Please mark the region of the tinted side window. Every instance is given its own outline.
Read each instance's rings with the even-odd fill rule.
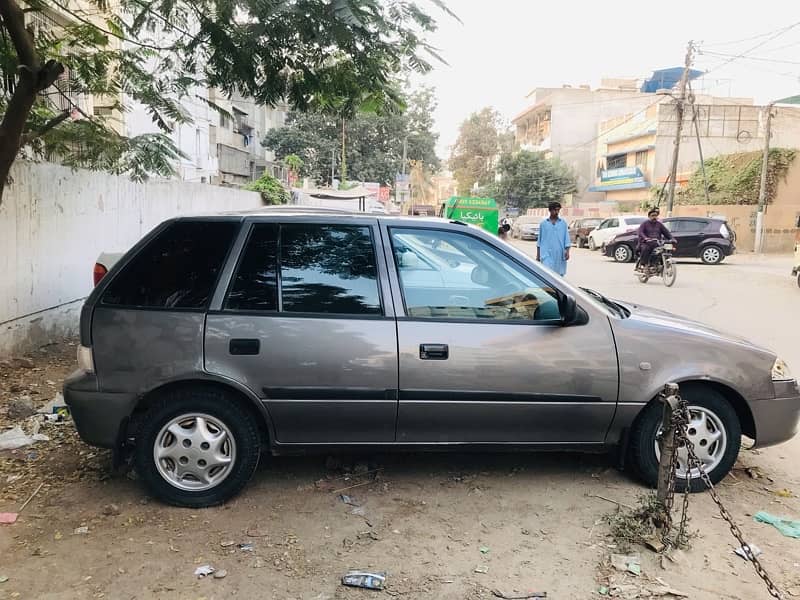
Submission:
[[[282,310],[288,312],[378,315],[382,314],[378,285],[376,258],[369,227],[357,226],[302,224],[288,224],[281,227],[281,274]]]
[[[707,227],[708,223],[704,221],[694,220],[684,221],[683,231],[688,232],[697,233],[704,230]]]
[[[611,228],[615,228],[619,226],[619,220],[617,219],[611,219],[609,222],[608,227]]]
[[[673,221],[668,221],[666,220],[662,222],[668,230],[673,233],[684,232],[684,222],[679,220]]]
[[[151,308],[178,308],[201,309],[206,306],[212,295],[215,282],[239,225],[235,222],[191,221],[179,221],[172,224],[142,249],[114,280],[102,297],[102,305]]]
[[[239,310],[278,311],[277,262],[278,226],[274,224],[255,224],[250,235],[224,306],[228,309]]]
[[[485,242],[469,235],[447,231],[393,228],[389,230],[407,316],[420,319],[439,319],[443,318],[533,321],[547,321],[560,319],[557,294],[552,287]]]

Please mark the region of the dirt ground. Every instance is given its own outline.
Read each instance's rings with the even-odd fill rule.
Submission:
[[[40,484],[44,484],[13,525],[0,525],[0,598],[247,598],[316,600],[391,597],[411,599],[489,599],[495,590],[509,595],[546,590],[550,599],[602,598],[602,586],[626,598],[676,598],[664,592],[670,589],[700,599],[769,597],[751,566],[731,552],[737,545],[707,494],[692,495],[690,528],[698,533],[690,549],[669,562],[640,547],[642,575],[625,575],[608,567],[609,555],[620,550],[613,544],[603,517],[617,510],[613,501],[633,505],[645,489],[614,468],[612,457],[565,454],[410,454],[265,459],[246,491],[225,506],[202,510],[174,509],[149,498],[137,480],[111,471],[109,453],[84,446],[70,424],[44,424],[40,430],[51,439],[14,451],[0,452],[0,511],[17,511]],[[681,263],[675,288],[667,289],[657,281],[638,285],[628,265],[613,264],[588,251],[575,251],[568,278],[608,294],[664,308],[751,338],[773,348],[800,370],[800,319],[796,318],[800,292],[788,275],[790,259],[738,256],[717,267]],[[785,518],[800,518],[800,439],[778,447],[742,452],[736,468],[718,489],[749,541],[763,549],[763,564],[789,598],[800,595],[800,539],[785,538],[771,526],[753,522],[752,515],[760,509]],[[12,399],[28,394],[38,406],[50,401],[74,365],[75,341],[65,340],[41,349],[16,365],[0,367],[0,433],[14,424],[6,412]],[[386,591],[376,592],[342,587],[340,578],[349,568],[388,572]],[[222,579],[196,577],[194,569],[207,564],[227,573]]]

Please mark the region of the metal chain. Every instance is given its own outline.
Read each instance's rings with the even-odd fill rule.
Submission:
[[[690,488],[690,477],[692,469],[696,468],[718,509],[722,518],[726,521],[732,534],[736,538],[747,558],[752,564],[757,574],[764,582],[770,595],[774,598],[782,600],[783,596],[758,559],[752,552],[741,531],[724,505],[710,478],[706,472],[701,460],[697,456],[694,449],[694,445],[688,438],[686,431],[689,419],[688,403],[679,396],[679,409],[673,412],[671,424],[675,429],[676,450],[673,454],[672,469],[670,476],[669,493],[665,502],[667,514],[662,540],[666,547],[673,543],[669,535],[672,523],[671,512],[674,500],[674,493],[677,459],[677,448],[685,447],[687,451],[687,463],[686,467],[687,475],[682,507],[681,521],[675,543],[679,545],[686,540],[686,527],[688,520],[688,496]]]

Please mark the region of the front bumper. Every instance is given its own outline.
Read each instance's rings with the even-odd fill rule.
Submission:
[[[64,397],[81,438],[88,444],[105,448],[116,448],[121,438],[121,430],[133,411],[136,401],[136,394],[126,393],[111,393],[99,391],[96,375],[79,370],[70,375],[64,383]]]
[[[795,436],[800,425],[800,390],[796,381],[774,382],[776,398],[752,401],[751,407],[755,425],[756,436],[755,445],[761,447],[778,444],[786,441]]]

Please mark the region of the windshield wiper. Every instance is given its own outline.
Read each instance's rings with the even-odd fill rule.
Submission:
[[[619,304],[615,302],[598,292],[589,288],[581,287],[580,289],[589,294],[616,312],[625,319],[629,316],[629,311]]]

